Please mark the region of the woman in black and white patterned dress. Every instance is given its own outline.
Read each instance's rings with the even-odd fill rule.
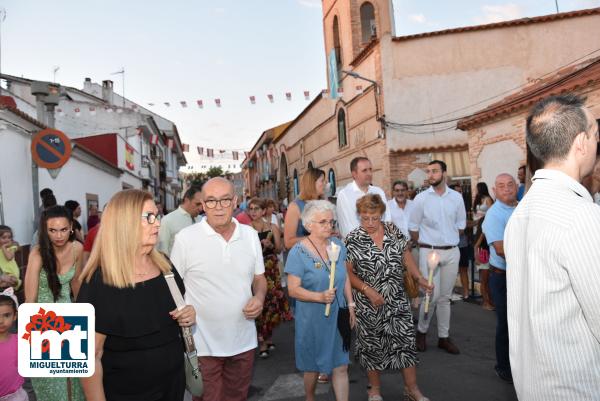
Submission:
[[[403,275],[406,268],[424,290],[431,290],[426,279],[420,273],[409,251],[405,252],[408,241],[393,223],[385,223],[380,220],[386,207],[380,196],[375,194],[368,194],[357,201],[357,211],[360,216],[360,227],[349,233],[345,240],[348,252],[347,259],[347,268],[353,289],[356,306],[356,352],[359,362],[367,371],[369,383],[368,391],[369,401],[381,401],[379,372],[386,369],[402,369],[405,387],[405,400],[428,401],[418,389],[416,377],[416,365],[418,361],[415,344],[415,334],[409,300],[405,294]]]

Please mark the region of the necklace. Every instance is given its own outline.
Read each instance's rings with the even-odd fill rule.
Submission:
[[[329,267],[327,263],[316,246],[310,238],[310,237],[307,236],[308,241],[309,241],[316,251],[324,265],[327,270],[328,271],[329,271]],[[316,261],[315,266],[318,270],[321,266],[321,263]]]

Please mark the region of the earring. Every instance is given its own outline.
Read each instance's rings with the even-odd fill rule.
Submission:
[[[75,231],[71,229],[70,233],[73,234],[74,232]]]

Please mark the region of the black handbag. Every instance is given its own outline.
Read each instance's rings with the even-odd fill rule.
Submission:
[[[343,341],[343,350],[347,352],[350,351],[352,334],[350,322],[350,312],[348,307],[342,307],[340,306],[338,310],[337,326]]]

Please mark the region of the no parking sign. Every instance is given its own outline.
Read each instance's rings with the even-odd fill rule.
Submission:
[[[40,167],[50,169],[57,169],[61,167],[67,162],[70,157],[72,148],[69,138],[65,134],[58,130],[54,129],[45,129],[34,135],[31,141],[31,151],[33,161]]]

